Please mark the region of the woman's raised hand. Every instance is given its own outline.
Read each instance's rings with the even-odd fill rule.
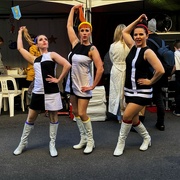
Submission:
[[[19,31],[23,31],[26,27],[27,26],[21,26],[19,29]]]
[[[140,15],[138,19],[140,23],[141,22],[144,20],[146,20],[147,22],[148,19],[146,15],[147,14],[144,14]]]
[[[73,6],[74,11],[78,10],[80,7],[83,7],[83,4],[81,4]]]

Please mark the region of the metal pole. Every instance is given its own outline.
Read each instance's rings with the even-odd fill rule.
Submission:
[[[91,23],[92,23],[91,14],[91,7],[92,3],[91,5],[92,0],[86,0],[86,5],[85,9],[86,7],[85,12],[86,21],[90,22]],[[94,78],[94,63],[92,63],[91,66],[91,73],[93,80]],[[90,42],[92,43],[92,35],[90,38]]]

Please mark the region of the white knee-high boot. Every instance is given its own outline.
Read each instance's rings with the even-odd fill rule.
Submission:
[[[27,148],[28,142],[28,137],[31,131],[34,127],[34,124],[30,124],[27,122],[26,121],[24,127],[23,132],[21,138],[21,140],[18,146],[13,153],[15,155],[20,155],[25,148],[26,146]]]
[[[140,150],[144,151],[148,149],[149,146],[151,146],[151,138],[145,127],[142,123],[141,121],[139,125],[134,127],[134,128],[140,135],[143,139],[143,142],[141,146],[140,145]]]
[[[86,121],[83,121],[83,124],[85,128],[87,137],[87,144],[85,150],[84,148],[84,153],[87,154],[91,153],[92,152],[94,147],[95,147],[95,145],[93,137],[93,133],[92,126],[90,118]]]
[[[115,150],[113,154],[115,156],[119,156],[123,154],[124,149],[125,145],[125,141],[127,137],[132,126],[132,124],[129,124],[123,122],[123,120],[121,124],[121,128],[120,130],[117,144]]]
[[[86,146],[87,142],[86,131],[83,123],[81,119],[79,118],[81,117],[75,117],[76,121],[80,134],[80,140],[79,144],[73,146],[74,149],[81,149]]]
[[[49,149],[50,153],[51,156],[54,157],[58,156],[58,153],[55,147],[55,144],[57,133],[59,123],[54,123],[56,124],[50,123],[49,133],[50,137]]]

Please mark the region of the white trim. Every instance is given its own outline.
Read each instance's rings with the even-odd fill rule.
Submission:
[[[125,86],[124,89],[126,91],[127,91],[135,93],[136,92],[140,93],[141,92],[146,92],[149,93],[147,92],[151,93],[153,91],[152,87],[151,89],[137,89],[135,90],[126,88]]]
[[[125,95],[129,97],[135,97],[148,98],[152,98],[152,94],[148,94],[136,93],[131,93],[125,92]]]

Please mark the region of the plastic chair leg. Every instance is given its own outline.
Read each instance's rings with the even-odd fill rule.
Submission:
[[[9,105],[10,117],[13,117],[14,115],[14,96],[15,95],[11,94],[9,96]]]
[[[0,113],[1,115],[2,103],[2,93],[0,93]]]
[[[24,104],[24,92],[22,92],[21,97],[21,103],[22,111],[24,112],[25,111]]]
[[[4,97],[3,100],[3,109],[4,111],[8,111],[8,97]]]

